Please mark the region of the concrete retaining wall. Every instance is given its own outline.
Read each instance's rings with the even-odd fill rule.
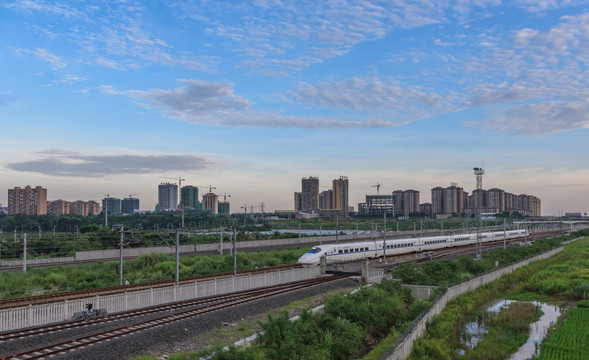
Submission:
[[[65,321],[72,319],[74,313],[86,310],[86,303],[92,303],[95,309],[105,308],[108,313],[113,313],[173,302],[229,293],[315,278],[320,275],[320,267],[285,270],[203,281],[197,281],[187,284],[162,288],[155,288],[113,295],[92,297],[43,305],[27,306],[14,309],[0,310],[0,331],[7,331]]]

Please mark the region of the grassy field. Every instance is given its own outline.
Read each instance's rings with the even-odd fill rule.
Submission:
[[[550,301],[561,305],[581,300],[586,293],[587,286],[589,286],[589,269],[586,264],[589,257],[589,238],[585,238],[565,246],[565,250],[545,260],[535,262],[508,275],[492,283],[485,285],[474,291],[461,296],[448,303],[445,309],[430,325],[425,335],[416,341],[410,359],[451,359],[460,358],[457,351],[461,346],[459,341],[461,332],[465,324],[472,319],[491,302],[502,299]],[[507,348],[513,348],[512,342],[516,336],[511,336],[504,341],[500,341],[486,349],[482,348],[483,353],[471,358],[493,359],[496,353],[510,353]],[[582,324],[573,325],[573,331],[579,331]],[[516,323],[514,318],[511,323]]]
[[[119,262],[111,261],[94,264],[85,264],[73,266],[55,266],[40,268],[31,268],[26,273],[20,272],[0,272],[0,298],[10,298],[56,292],[87,289],[119,285]],[[140,256],[132,260],[125,261],[123,267],[125,280],[134,283],[175,278],[175,259],[159,252]],[[303,247],[277,250],[241,253],[237,253],[237,270],[250,269],[260,267],[294,263],[308,249]],[[186,277],[225,272],[231,272],[233,268],[233,255],[207,255],[180,258],[180,277]]]
[[[589,359],[589,301],[586,300],[579,303],[576,307],[569,310],[566,315],[566,321],[562,322],[558,328],[551,332],[547,338],[542,342],[540,355],[535,360],[584,360]]]

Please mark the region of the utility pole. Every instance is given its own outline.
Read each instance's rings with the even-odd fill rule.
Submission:
[[[237,266],[236,261],[236,229],[234,226],[233,231],[233,276],[236,277],[236,270]]]
[[[473,168],[476,178],[477,198],[475,198],[476,203],[477,219],[477,225],[476,248],[476,258],[481,260],[482,254],[482,227],[481,212],[483,197],[482,182],[482,178],[485,172],[484,169],[477,167]]]
[[[175,255],[176,259],[175,270],[175,285],[178,286],[179,284],[179,249],[180,235],[180,231],[176,230],[176,238]]]
[[[123,256],[124,236],[124,226],[121,226],[120,233],[120,252],[119,279],[119,285],[123,285]]]
[[[339,219],[338,215],[340,214],[336,213],[336,243],[338,243],[338,239],[339,227]]]
[[[108,228],[108,199],[110,198],[110,194],[107,194],[105,195],[106,197],[104,202],[105,206],[105,228]]]
[[[223,230],[224,230],[223,226],[220,226],[220,237],[219,254],[222,255],[223,255]]]
[[[24,241],[23,250],[23,272],[27,273],[27,240],[28,234],[24,233],[23,236]]]
[[[383,259],[386,264],[386,210],[385,208],[384,215],[384,220],[383,237]]]
[[[505,217],[503,223],[504,237],[503,248],[505,251],[506,247],[506,218]]]

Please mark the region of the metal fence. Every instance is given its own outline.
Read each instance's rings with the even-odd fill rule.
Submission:
[[[108,313],[113,313],[131,310],[178,301],[194,299],[281,284],[315,278],[320,275],[320,267],[284,270],[202,281],[197,281],[183,285],[160,288],[154,288],[138,291],[112,295],[91,297],[69,301],[40,305],[31,305],[14,309],[0,310],[0,331],[6,331],[71,320],[75,313],[86,309],[86,304],[92,303],[94,309],[106,309]]]

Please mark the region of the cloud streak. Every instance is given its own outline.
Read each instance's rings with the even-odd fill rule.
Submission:
[[[147,174],[177,171],[196,172],[208,169],[214,166],[215,162],[207,157],[196,155],[175,155],[171,154],[157,155],[91,155],[55,149],[36,154],[38,158],[34,160],[12,163],[8,163],[5,167],[10,170],[43,174],[58,177],[100,177],[123,174]]]
[[[299,116],[285,115],[277,112],[259,111],[250,108],[255,104],[233,92],[233,84],[223,83],[212,83],[195,80],[180,80],[181,87],[170,89],[152,89],[147,91],[133,90],[118,90],[109,85],[98,88],[103,94],[125,96],[137,102],[142,106],[155,109],[171,118],[196,124],[220,126],[240,126],[274,128],[304,128],[311,129],[342,128],[346,129],[361,128],[392,127],[404,123],[387,119],[377,112],[366,111],[369,107],[378,105],[389,110],[400,104],[403,99],[398,100],[393,104],[386,105],[387,98],[372,100],[366,99],[356,101],[355,107],[360,111],[357,117],[346,116],[342,118],[314,116]],[[335,96],[338,91],[337,87],[332,89],[323,89],[321,96],[315,94],[316,100],[315,104],[332,107],[350,107],[348,100],[363,91],[360,86],[348,93]],[[405,99],[430,105],[434,105],[442,101],[441,97],[420,92],[416,89],[406,93]],[[308,86],[302,86],[300,91],[290,94],[299,101],[309,101],[314,97],[313,90]],[[369,86],[384,87],[382,94],[390,89],[377,81]],[[398,88],[396,94],[403,93],[402,89]],[[359,84],[364,82],[358,80],[354,80]],[[326,93],[332,94],[331,99]]]

